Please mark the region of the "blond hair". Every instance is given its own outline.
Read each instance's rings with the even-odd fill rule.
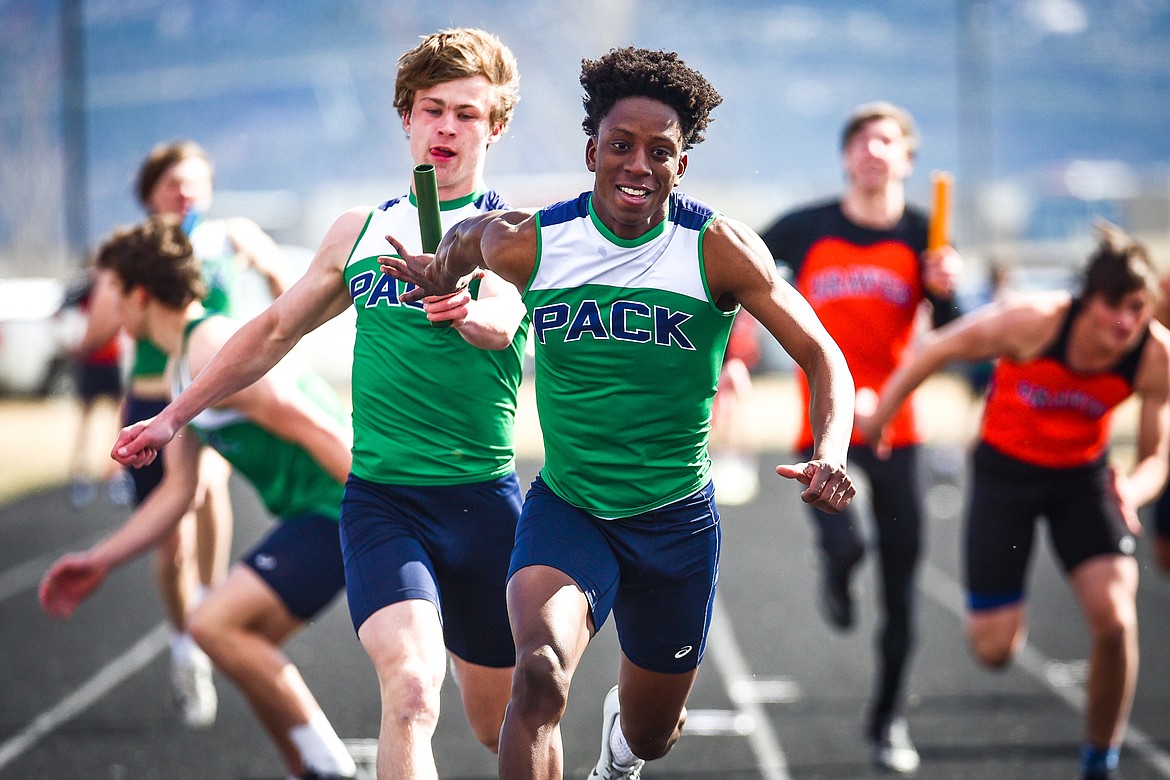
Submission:
[[[419,45],[399,57],[393,105],[403,119],[411,112],[416,92],[453,80],[482,75],[494,86],[494,97],[490,114],[490,124],[506,129],[519,99],[519,72],[515,56],[507,46],[496,36],[483,30],[471,28],[457,28],[440,31],[424,37]]]

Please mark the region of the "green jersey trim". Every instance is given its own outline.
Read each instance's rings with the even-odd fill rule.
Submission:
[[[472,203],[487,191],[480,189],[462,197],[446,201],[440,201],[439,206],[441,211],[448,211],[460,209]],[[408,198],[411,205],[417,209],[418,203],[415,193],[412,189],[408,194]]]
[[[665,218],[642,235],[634,239],[623,239],[615,235],[601,220],[594,209],[592,193],[590,194],[587,205],[590,219],[597,230],[609,241],[620,247],[631,248],[640,246],[654,240],[664,232],[667,220]]]

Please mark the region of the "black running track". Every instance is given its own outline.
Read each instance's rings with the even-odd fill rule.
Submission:
[[[277,756],[236,690],[219,677],[220,711],[215,727],[198,733],[184,729],[170,708],[165,631],[147,559],[117,572],[69,623],[52,623],[39,612],[34,589],[47,564],[63,551],[85,545],[123,520],[126,512],[103,501],[82,513],[71,508],[62,489],[27,496],[0,507],[0,778],[231,778],[235,780],[277,780],[285,776]],[[761,494],[748,505],[722,507],[724,542],[716,617],[705,660],[690,702],[688,731],[669,756],[648,766],[645,778],[863,778],[873,776],[860,722],[873,678],[874,586],[872,563],[859,574],[859,626],[845,636],[827,629],[814,607],[816,574],[809,527],[793,487],[771,473],[784,454],[767,454],[761,463]],[[973,663],[964,644],[958,576],[959,500],[962,476],[952,469],[956,453],[932,451],[931,483],[928,558],[920,579],[920,639],[909,686],[908,719],[923,760],[919,778],[1014,780],[1076,777],[1086,640],[1081,618],[1044,542],[1032,571],[1031,638],[1025,653],[1006,672],[987,672]],[[357,753],[368,753],[377,728],[379,710],[375,677],[350,628],[343,598],[287,648],[337,729]],[[1121,773],[1126,780],[1170,778],[1170,586],[1153,568],[1145,543],[1139,549],[1143,577],[1139,599],[1143,666]],[[597,756],[602,698],[616,678],[617,650],[612,625],[608,623],[588,651],[574,684],[563,728],[567,777],[583,778]],[[495,760],[472,739],[449,678],[434,746],[442,778],[469,780],[495,777]],[[234,485],[237,552],[260,535],[268,521],[247,486]],[[529,480],[537,464],[521,463],[521,479]]]

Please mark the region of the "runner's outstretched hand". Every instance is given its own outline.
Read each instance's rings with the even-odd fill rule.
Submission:
[[[847,506],[856,494],[856,490],[842,466],[836,466],[820,459],[807,462],[789,465],[781,464],[776,467],[776,472],[782,477],[796,480],[807,487],[801,494],[802,500],[816,508],[829,513],[838,513]]]
[[[59,558],[49,569],[41,580],[38,591],[39,600],[43,611],[51,617],[59,619],[68,619],[80,604],[98,588],[104,580],[108,572],[108,567],[97,562],[87,553],[70,553]]]
[[[154,461],[162,447],[174,437],[175,431],[155,418],[149,419],[134,423],[122,429],[111,452],[111,457],[122,465],[138,468],[148,465]]]
[[[1120,471],[1114,467],[1110,467],[1110,476],[1109,485],[1111,494],[1118,504],[1123,519],[1129,531],[1135,536],[1139,536],[1143,533],[1136,503],[1132,497],[1127,477]]]
[[[427,297],[441,298],[450,296],[466,288],[473,279],[482,277],[484,273],[483,268],[477,268],[470,274],[461,278],[442,275],[433,255],[424,253],[412,254],[393,236],[387,234],[386,238],[397,254],[379,256],[378,260],[383,273],[415,286],[400,295],[400,302],[407,303],[420,301]],[[445,246],[441,243],[437,252],[444,252]]]

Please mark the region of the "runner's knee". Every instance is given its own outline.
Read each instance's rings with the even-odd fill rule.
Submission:
[[[683,716],[673,725],[623,723],[623,732],[632,751],[637,756],[645,760],[654,760],[662,757],[668,752],[677,740],[680,732],[681,724],[685,719],[685,709]]]
[[[571,675],[566,669],[559,656],[551,646],[542,644],[539,648],[518,654],[513,689],[511,706],[517,708],[519,715],[527,721],[541,723],[555,723],[560,721],[566,708]]]
[[[391,668],[378,668],[382,698],[383,719],[406,728],[419,725],[432,730],[436,727],[439,714],[439,695],[442,679],[441,674],[438,678],[421,659],[394,664]]]
[[[1118,610],[1104,616],[1099,616],[1090,621],[1090,632],[1095,648],[1109,652],[1119,652],[1123,649],[1129,638],[1136,630],[1136,615],[1131,619],[1122,611]]]
[[[198,606],[188,619],[187,631],[201,648],[210,655],[214,656],[213,650],[217,641],[224,636],[224,626],[206,609]]]
[[[1022,640],[1019,634],[968,627],[968,640],[970,648],[977,661],[985,666],[994,669],[1004,668],[1012,661]]]

